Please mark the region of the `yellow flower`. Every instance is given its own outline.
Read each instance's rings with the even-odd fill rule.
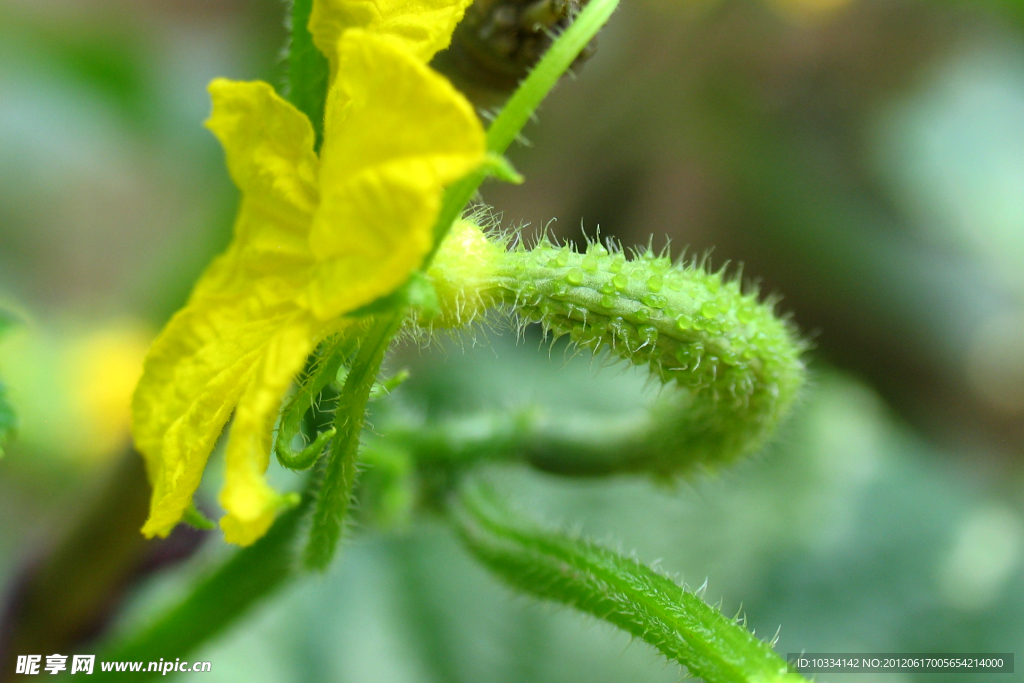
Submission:
[[[319,157],[314,152],[314,131],[307,118],[264,83],[215,80],[210,86],[214,110],[207,124],[224,146],[230,175],[243,194],[232,243],[199,280],[186,306],[176,314],[151,348],[133,403],[133,435],[146,461],[153,492],[149,518],[142,530],[148,536],[166,536],[189,506],[211,450],[233,410],[235,415],[226,449],[226,481],[219,500],[227,514],[220,522],[228,541],[246,546],[262,536],[288,501],[265,482],[273,428],[284,392],[318,342],[352,324],[343,316],[397,289],[423,261],[431,246],[443,187],[475,169],[484,159],[484,132],[470,105],[446,80],[425,65],[435,50],[443,48],[465,7],[466,1],[408,0],[388,6],[377,3],[332,0],[317,4],[310,28],[335,69],[325,111],[324,141]]]

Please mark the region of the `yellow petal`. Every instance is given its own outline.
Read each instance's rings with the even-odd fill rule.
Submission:
[[[225,147],[229,170],[243,194],[233,242],[227,252],[214,261],[197,284],[187,305],[174,317],[152,346],[133,400],[132,430],[138,448],[145,458],[153,492],[150,515],[142,531],[148,536],[167,534],[180,519],[200,481],[208,457],[232,411],[251,381],[264,354],[283,325],[304,313],[295,303],[296,295],[305,289],[313,262],[307,239],[318,194],[315,182],[318,162],[312,151],[312,130],[307,120],[265,84],[217,80],[210,85],[215,107],[208,125]]]
[[[270,85],[262,82],[238,82],[216,78],[209,87],[213,102],[213,111],[206,125],[217,137],[224,148],[229,172],[243,195],[243,203],[235,230],[235,246],[248,252],[247,258],[258,268],[262,260],[270,260],[272,269],[283,258],[308,258],[307,239],[311,218],[319,201],[317,185],[318,161],[313,149],[314,137],[312,126],[306,117],[277,94]]]
[[[269,486],[264,477],[269,461],[272,431],[284,395],[294,376],[298,374],[317,340],[318,331],[312,321],[304,315],[296,315],[281,325],[263,349],[236,410],[226,451],[226,480],[219,501],[228,514],[221,521],[226,541],[247,546],[264,535],[279,511],[285,507],[284,498]]]
[[[137,447],[145,459],[153,493],[149,517],[142,531],[148,536],[166,536],[180,519],[199,483],[208,458],[223,427],[280,325],[296,314],[294,306],[265,307],[258,299],[240,296],[232,298],[195,298],[175,316],[154,343],[145,362],[143,375],[133,397],[132,428]]]
[[[485,134],[470,104],[440,75],[388,41],[363,31],[348,30],[338,43],[341,74],[329,92],[319,179],[321,201],[310,234],[310,248],[318,261],[305,303],[322,319],[347,313],[393,291],[421,264],[433,241],[432,228],[439,210],[443,188],[476,168],[484,160]]]
[[[424,63],[428,62],[435,54],[449,45],[452,33],[472,0],[315,0],[308,25],[315,44],[329,58],[332,76],[338,73],[339,66],[338,41],[344,32],[350,29],[363,29],[392,42]]]

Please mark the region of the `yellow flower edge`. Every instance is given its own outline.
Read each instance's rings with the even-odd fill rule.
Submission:
[[[265,83],[216,80],[209,85],[214,107],[207,125],[223,144],[230,174],[243,195],[230,247],[203,273],[185,307],[175,315],[151,347],[133,401],[132,430],[153,488],[150,514],[142,530],[147,537],[168,535],[188,508],[217,439],[234,411],[226,448],[225,484],[218,500],[226,512],[221,524],[227,541],[245,546],[260,538],[291,499],[274,491],[265,480],[276,417],[283,397],[311,351],[328,336],[354,330],[349,314],[401,286],[429,253],[443,188],[478,167],[484,161],[485,135],[470,105],[447,81],[390,38],[351,28],[338,37],[335,53],[342,68],[329,92],[323,149],[317,158],[309,120]]]
[[[337,49],[340,36],[352,29],[364,29],[389,41],[426,64],[439,51],[448,47],[455,28],[473,0],[315,0],[308,27],[316,45],[329,61],[332,80],[339,71],[341,58]]]

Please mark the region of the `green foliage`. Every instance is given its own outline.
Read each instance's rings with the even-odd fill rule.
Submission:
[[[18,424],[17,416],[7,399],[5,386],[0,382],[0,458],[4,455],[5,446],[15,436]]]
[[[0,336],[5,334],[18,323],[14,315],[0,308]]]

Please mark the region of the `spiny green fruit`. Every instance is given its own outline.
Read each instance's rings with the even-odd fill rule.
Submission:
[[[627,469],[645,469],[668,474],[690,465],[730,461],[760,447],[789,409],[804,381],[803,346],[790,323],[776,315],[774,301],[760,302],[756,292],[744,292],[739,281],[694,263],[680,264],[648,251],[629,257],[614,245],[589,244],[584,254],[544,238],[531,250],[520,243],[513,249],[492,252],[495,259],[482,269],[475,269],[471,287],[459,290],[457,273],[432,267],[430,275],[444,292],[442,310],[448,309],[446,322],[470,323],[484,305],[507,307],[523,324],[538,323],[555,339],[566,335],[577,345],[597,353],[607,352],[637,365],[646,365],[662,383],[676,386],[683,391],[666,393],[654,404],[651,426],[632,443]],[[468,263],[449,253],[446,262]]]

